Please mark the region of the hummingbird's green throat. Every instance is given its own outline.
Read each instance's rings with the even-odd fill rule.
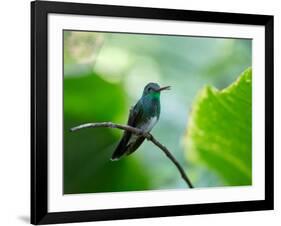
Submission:
[[[153,98],[160,98],[160,92],[153,92],[149,94],[146,94]]]
[[[159,119],[160,113],[160,95],[161,91],[170,89],[170,86],[161,87],[156,83],[149,83],[144,88],[142,96],[136,104],[130,111],[130,113],[127,124],[133,127],[139,128],[145,132],[150,132],[155,125]],[[125,131],[122,138],[112,156],[112,160],[117,160],[124,155],[128,155],[135,151],[141,145],[145,138],[144,137],[135,135],[128,131]]]

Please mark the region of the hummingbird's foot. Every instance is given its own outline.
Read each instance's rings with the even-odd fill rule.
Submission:
[[[152,135],[150,133],[146,133],[146,139],[150,141],[152,140]]]
[[[140,136],[142,136],[149,140],[151,140],[152,136],[149,132],[142,131],[140,134]]]
[[[139,136],[141,136],[145,137],[146,136],[146,132],[144,130],[140,130]]]

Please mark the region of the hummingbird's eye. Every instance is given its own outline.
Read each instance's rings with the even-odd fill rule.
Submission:
[[[151,92],[152,90],[152,88],[150,86],[148,89],[148,92]]]

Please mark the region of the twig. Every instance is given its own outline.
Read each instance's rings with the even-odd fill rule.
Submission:
[[[102,127],[115,128],[128,131],[133,133],[137,135],[145,137],[146,139],[150,141],[166,154],[166,155],[173,163],[177,168],[180,173],[183,180],[187,183],[190,188],[194,188],[190,180],[182,167],[176,159],[167,148],[163,145],[157,140],[149,133],[145,133],[140,129],[127,125],[123,125],[110,122],[102,122],[98,123],[90,123],[84,124],[71,128],[70,131],[77,131],[81,129],[88,128],[97,128]]]

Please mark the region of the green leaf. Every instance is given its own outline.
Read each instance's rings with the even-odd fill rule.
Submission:
[[[185,135],[186,153],[187,159],[195,164],[201,164],[217,173],[225,183],[225,185],[250,185],[252,180],[252,70],[249,68],[243,72],[235,82],[228,87],[220,91],[212,87],[208,86],[204,87],[199,93],[193,105],[192,112],[190,117],[186,137]]]

